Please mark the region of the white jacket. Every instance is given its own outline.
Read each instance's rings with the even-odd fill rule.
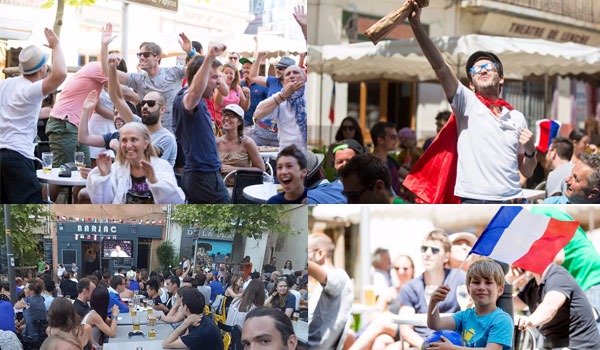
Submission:
[[[129,160],[122,164],[117,161],[112,164],[110,173],[105,176],[101,175],[97,167],[90,172],[87,179],[87,189],[92,203],[97,204],[124,204],[126,199],[126,194],[132,185]],[[181,188],[178,187],[172,166],[166,161],[156,157],[152,157],[150,162],[154,170],[157,181],[154,185],[146,181],[156,204],[183,204],[185,201],[185,196]]]

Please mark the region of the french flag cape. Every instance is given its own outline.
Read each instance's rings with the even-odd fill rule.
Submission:
[[[544,215],[534,214],[518,206],[504,206],[499,210],[483,232],[473,247],[470,253],[474,253],[488,257],[541,275],[548,266],[552,263],[557,253],[569,243],[580,224],[575,221],[560,221]]]

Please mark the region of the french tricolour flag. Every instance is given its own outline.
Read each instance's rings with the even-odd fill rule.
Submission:
[[[560,221],[544,215],[534,214],[518,206],[504,206],[499,210],[483,232],[470,252],[488,257],[535,273],[542,274],[548,265],[552,263],[556,255],[572,238],[579,225],[577,221]]]
[[[543,119],[536,122],[536,138],[535,145],[538,151],[546,153],[550,147],[552,139],[559,136],[559,132],[561,127],[561,123],[556,120]]]

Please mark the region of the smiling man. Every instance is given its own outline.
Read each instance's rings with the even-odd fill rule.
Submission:
[[[421,9],[415,0],[411,0],[414,10],[409,17],[410,25],[423,52],[436,74],[455,115],[458,133],[457,142],[457,167],[454,195],[461,198],[461,203],[483,204],[488,203],[499,203],[516,204],[525,202],[520,183],[519,171],[526,177],[532,176],[536,163],[533,133],[528,129],[525,116],[499,97],[504,82],[503,67],[499,58],[491,52],[477,51],[467,59],[466,74],[469,82],[468,87],[463,84],[431,40],[421,22]]]
[[[401,204],[405,202],[394,196],[391,187],[390,175],[387,167],[383,160],[371,154],[353,156],[340,171],[340,177],[343,184],[343,194],[347,199],[347,204]]]
[[[579,161],[576,162],[569,177],[566,178],[566,188],[564,196],[559,196],[549,197],[544,200],[543,204],[595,204],[600,203],[600,155],[596,154],[582,154]]]
[[[304,183],[307,173],[307,160],[305,156],[296,145],[290,145],[282,150],[277,157],[277,178],[284,191],[272,197],[267,200],[267,204],[300,204],[306,202],[307,190]]]

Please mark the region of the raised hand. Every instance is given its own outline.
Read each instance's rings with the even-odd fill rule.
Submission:
[[[292,96],[293,93],[299,90],[305,85],[304,81],[298,80],[300,81],[291,81],[284,85],[283,89],[281,91],[281,96],[285,99],[287,99]]]
[[[450,291],[450,287],[446,285],[441,285],[443,286],[440,286],[435,290],[431,296],[431,300],[430,303],[438,303],[446,299]]]
[[[520,133],[519,138],[519,143],[524,146],[525,150],[528,154],[530,154],[534,153],[535,149],[534,141],[533,138],[533,134],[529,129],[525,128],[523,128]]]
[[[304,9],[304,5],[297,5],[299,6],[295,6],[293,14],[294,18],[298,24],[302,27],[306,27],[307,25],[307,15]]]
[[[209,45],[208,50],[208,54],[206,55],[213,57],[217,57],[224,53],[225,52],[227,48],[225,44],[216,42],[211,42]]]
[[[112,162],[110,156],[104,152],[100,152],[102,153],[99,153],[96,159],[96,164],[102,177],[110,174]]]
[[[114,54],[110,54],[108,58],[108,63],[110,67],[114,67],[116,68],[119,64],[121,60],[121,59],[118,55]]]
[[[96,90],[92,90],[88,95],[84,101],[83,104],[83,108],[85,109],[92,110],[95,108],[98,101],[98,94]]]
[[[180,45],[181,48],[187,53],[191,52],[192,50],[192,45],[190,40],[183,31],[179,34],[179,38],[178,41]]]
[[[149,161],[144,160],[140,160],[140,165],[144,174],[144,175],[149,183],[153,184],[157,182],[154,170],[152,166]]]
[[[107,45],[111,43],[117,36],[113,36],[112,30],[113,30],[112,24],[109,22],[107,25],[102,28],[101,44],[103,45]]]
[[[59,45],[60,45],[60,40],[52,30],[48,28],[44,28],[44,34],[48,42],[48,44],[44,44],[47,48],[53,49]]]

